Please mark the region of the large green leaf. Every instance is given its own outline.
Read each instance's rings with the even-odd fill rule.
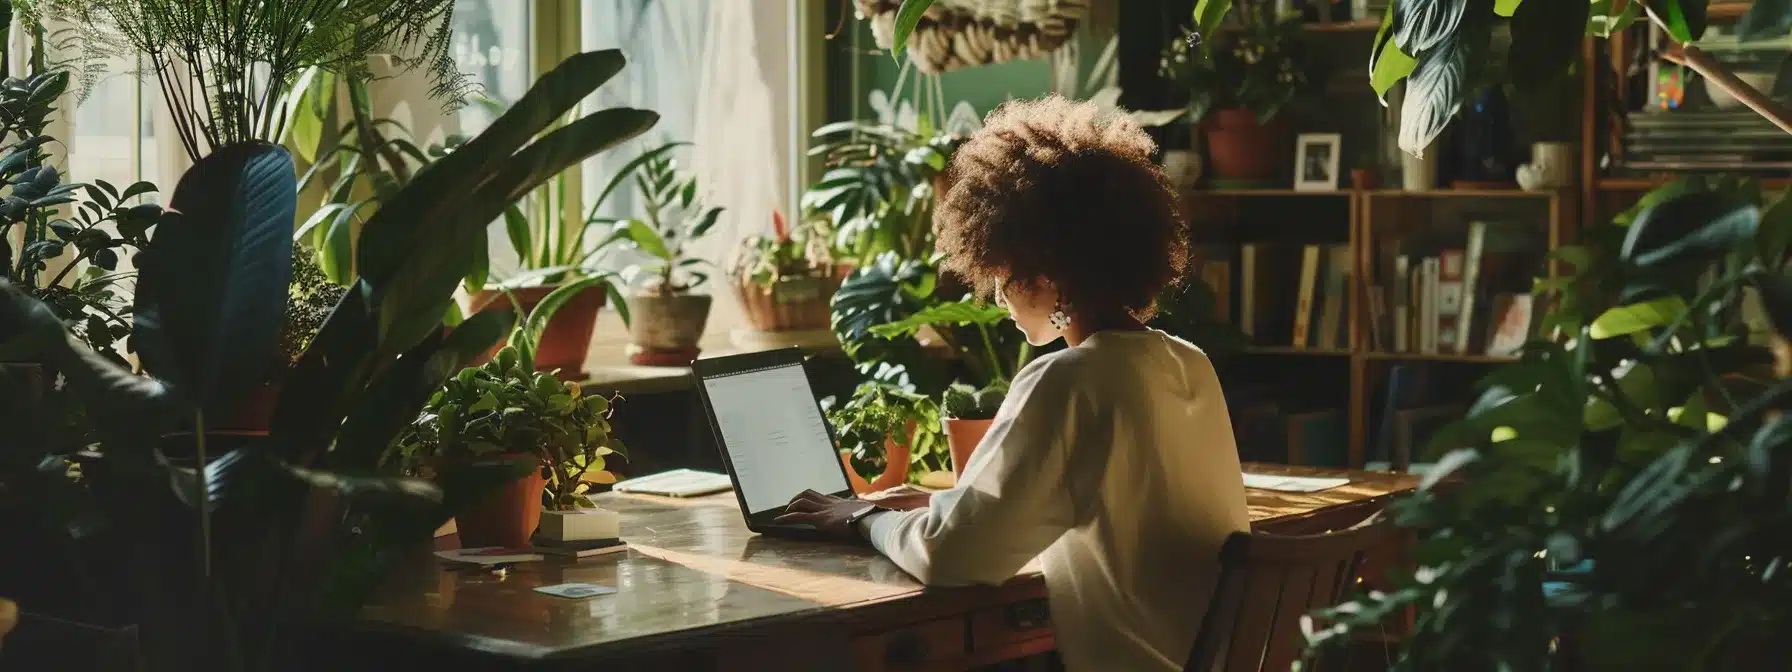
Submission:
[[[263,383],[276,358],[276,345],[284,321],[293,250],[292,235],[297,203],[294,163],[285,149],[262,141],[224,147],[194,165],[181,179],[151,243],[137,258],[140,269],[132,341],[147,372],[167,380],[188,402],[205,407],[236,401],[246,390]]]
[[[1714,191],[1698,191],[1670,198],[1641,212],[1630,226],[1620,251],[1620,259],[1638,268],[1650,268],[1674,262],[1696,262],[1714,260],[1752,239],[1760,219],[1758,207],[1729,193]]]
[[[1632,334],[1670,325],[1688,310],[1685,300],[1678,296],[1666,296],[1649,301],[1611,308],[1594,320],[1590,328],[1590,336],[1595,339],[1603,339]]]
[[[1009,313],[1006,309],[972,300],[965,300],[929,306],[901,320],[872,327],[870,332],[882,338],[913,337],[922,327],[937,326],[965,326],[976,325],[989,326],[997,324],[1008,318]]]
[[[1792,27],[1792,0],[1755,0],[1749,10],[1738,23],[1738,32],[1743,41],[1770,39],[1785,36]]]
[[[933,0],[902,0],[895,17],[891,52],[893,57],[899,57],[906,47],[911,36],[925,12],[933,4]]]
[[[643,133],[658,121],[657,113],[624,108],[600,111],[546,135],[502,164],[476,190],[461,199],[442,199],[429,213],[440,217],[434,235],[420,246],[398,276],[392,278],[381,304],[380,325],[382,348],[388,352],[402,351],[418,341],[434,327],[452,300],[453,287],[460,282],[473,258],[471,246],[484,244],[485,229],[504,209],[570,166]],[[362,250],[374,244],[363,235]],[[375,219],[389,210],[384,206]]]
[[[1211,46],[1217,36],[1223,21],[1232,8],[1233,0],[1198,0],[1193,11],[1194,26],[1201,38],[1201,45],[1204,51],[1211,51]]]
[[[372,471],[391,442],[403,428],[415,419],[429,397],[454,375],[512,331],[516,320],[509,309],[476,312],[451,331],[443,329],[415,346],[369,383],[363,402],[356,405],[347,416],[329,459],[331,468],[357,473]]]
[[[1694,42],[1702,38],[1707,24],[1707,0],[1643,0],[1655,16],[1659,17],[1671,37],[1676,41],[1683,44]]]
[[[1417,64],[1417,60],[1393,43],[1392,32],[1399,19],[1395,11],[1400,0],[1391,0],[1373,42],[1370,59],[1371,85],[1377,96],[1383,99],[1384,105],[1386,93],[1398,82],[1412,74]]]
[[[874,337],[871,328],[903,320],[926,307],[926,299],[932,295],[936,278],[934,271],[923,262],[903,259],[892,252],[879,256],[873,264],[859,269],[846,279],[832,299],[832,328],[849,355]]]
[[[1494,11],[1498,16],[1510,17],[1514,16],[1521,7],[1523,0],[1496,0]]]
[[[619,50],[604,50],[574,55],[537,80],[518,102],[509,108],[479,135],[417,174],[410,185],[383,207],[365,227],[358,262],[360,274],[378,286],[390,280],[430,239],[435,239],[444,218],[434,219],[425,215],[444,211],[443,202],[454,204],[491,176],[503,174],[519,149],[569,111],[574,109],[584,98],[620,71],[627,61]]]
[[[1513,84],[1522,91],[1532,91],[1556,81],[1566,75],[1571,64],[1578,58],[1590,10],[1590,4],[1577,1],[1541,1],[1522,4],[1512,16],[1511,30],[1514,37],[1514,46],[1508,53],[1508,72]]]

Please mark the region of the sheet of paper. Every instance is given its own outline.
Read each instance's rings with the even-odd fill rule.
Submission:
[[[1350,483],[1348,478],[1303,477],[1295,476],[1243,473],[1244,485],[1249,488],[1287,492],[1317,492],[1341,486]]]
[[[554,596],[571,599],[580,599],[616,593],[617,589],[597,584],[583,583],[570,583],[557,585],[536,587],[534,591]]]

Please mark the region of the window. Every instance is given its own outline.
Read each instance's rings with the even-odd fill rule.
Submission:
[[[530,66],[532,18],[531,3],[524,0],[456,0],[453,19],[452,55],[458,67],[483,87],[483,95],[500,104],[507,104],[519,99],[532,83],[533,74]],[[462,132],[471,135],[487,126],[496,115],[489,106],[474,101],[459,112]]]
[[[153,103],[160,99],[153,73],[136,74],[137,66],[128,59],[115,57],[107,61],[104,75],[100,76],[84,100],[64,104],[74,107],[67,136],[69,180],[81,182],[107,181],[121,189],[137,181],[146,180],[156,183],[164,192],[150,198],[166,200],[173,187],[172,181],[163,185],[159,161],[161,153],[156,143]],[[71,82],[71,92],[79,86]]]

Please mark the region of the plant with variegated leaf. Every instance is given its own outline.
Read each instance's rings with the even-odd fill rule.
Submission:
[[[668,149],[683,143],[671,143],[643,154],[638,170],[632,172],[642,209],[641,217],[618,220],[606,219],[614,228],[613,233],[599,248],[617,241],[648,257],[647,261],[630,265],[623,273],[631,282],[641,284],[648,291],[663,294],[684,294],[705,283],[710,275],[699,268],[711,265],[708,260],[688,253],[687,246],[707,235],[716,224],[723,208],[705,206],[702,202],[696,177],[679,171],[675,160],[665,154]]]

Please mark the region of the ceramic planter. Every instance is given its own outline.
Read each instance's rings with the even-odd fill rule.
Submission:
[[[698,344],[704,332],[712,303],[712,297],[707,295],[685,294],[664,294],[651,292],[630,297],[631,323],[629,327],[632,342],[629,350],[631,363],[644,366],[686,366],[700,354]]]
[[[559,369],[561,379],[576,379],[582,375],[598,313],[606,303],[606,292],[600,287],[591,287],[577,294],[557,311],[543,331],[536,355],[536,369],[545,371]],[[467,303],[468,313],[503,309],[511,306],[510,297],[500,291],[482,290],[471,295]],[[522,319],[558,286],[522,287],[511,291],[521,305],[517,310],[518,320]],[[489,361],[503,345],[499,344],[471,364],[476,365]]]
[[[533,469],[528,475],[489,490],[479,499],[463,509],[456,515],[456,525],[462,548],[497,546],[509,548],[526,548],[542,517],[542,494],[546,481],[540,469]],[[500,456],[497,460],[504,462],[524,460],[535,461],[536,456],[518,453]],[[469,465],[457,468],[476,469],[483,465]]]
[[[1575,179],[1574,169],[1577,163],[1574,144],[1565,142],[1539,142],[1532,145],[1531,162],[1516,168],[1516,178],[1522,188],[1528,191],[1539,191],[1573,186]]]
[[[909,447],[905,443],[899,444],[892,439],[887,438],[885,445],[885,469],[883,473],[868,481],[853,468],[851,460],[851,451],[847,450],[838,451],[847,473],[853,492],[860,494],[883,491],[904,484],[908,477],[910,457]]]
[[[992,423],[993,419],[960,419],[948,418],[943,421],[952,462],[953,473],[959,475],[963,473],[974,450],[984,437]]]
[[[1210,161],[1209,169],[1215,179],[1233,183],[1255,185],[1267,184],[1274,180],[1278,163],[1275,151],[1277,136],[1274,125],[1266,126],[1259,123],[1255,114],[1245,108],[1217,110],[1203,121]]]

